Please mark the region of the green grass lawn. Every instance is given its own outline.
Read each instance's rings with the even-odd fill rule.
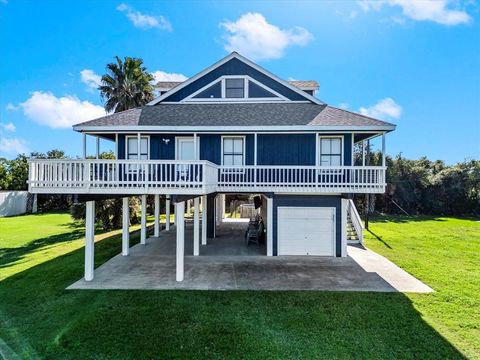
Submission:
[[[45,214],[0,219],[0,354],[13,351],[23,358],[88,359],[189,358],[225,359],[264,358],[348,358],[407,359],[480,357],[480,314],[479,281],[480,223],[469,220],[453,219],[384,217],[376,219],[371,225],[372,234],[367,234],[366,245],[388,257],[435,289],[433,294],[302,292],[258,292],[236,291],[229,292],[173,291],[107,291],[85,290],[66,291],[66,287],[83,276],[83,227],[71,222],[67,214]],[[121,237],[118,231],[99,235],[95,248],[95,263],[97,267],[121,251]],[[138,242],[138,235],[133,235],[132,244]]]

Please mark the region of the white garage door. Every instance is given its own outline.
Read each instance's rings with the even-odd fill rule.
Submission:
[[[305,255],[334,256],[335,224],[335,208],[321,207],[278,207],[277,217],[278,215],[278,255]]]

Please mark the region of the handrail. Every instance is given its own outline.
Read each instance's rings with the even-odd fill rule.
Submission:
[[[228,166],[218,165],[206,160],[187,161],[181,160],[140,160],[108,159],[29,159],[29,189],[39,192],[96,192],[100,193],[102,189],[119,192],[133,190],[139,193],[146,190],[154,192],[172,190],[172,195],[179,187],[184,194],[190,189],[203,193],[219,191],[262,192],[266,191],[352,193],[361,193],[370,192],[379,193],[385,190],[385,167],[375,166],[328,166],[256,165]]]
[[[348,204],[349,204],[347,209],[349,214],[352,221],[352,224],[354,228],[361,243],[363,244],[363,225],[359,214],[352,199],[348,199]]]

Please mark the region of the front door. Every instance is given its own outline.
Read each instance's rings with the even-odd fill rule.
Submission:
[[[194,138],[192,137],[177,137],[176,150],[176,160],[183,160],[188,161],[195,160],[194,147]]]

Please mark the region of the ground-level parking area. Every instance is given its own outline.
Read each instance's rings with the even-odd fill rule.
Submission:
[[[244,239],[245,223],[224,222],[217,227],[217,238],[208,240],[208,244],[200,246],[200,256],[193,256],[193,226],[187,221],[185,229],[184,281],[176,282],[176,241],[175,226],[169,231],[162,231],[159,237],[148,238],[145,245],[139,244],[131,248],[128,256],[118,255],[96,269],[93,281],[87,282],[83,279],[71,285],[68,289],[146,289],[225,290],[305,290],[405,292],[431,292],[430,288],[383,257],[371,251],[362,248],[348,247],[349,256],[344,258],[309,256],[265,256],[265,247],[252,244],[247,246]]]

